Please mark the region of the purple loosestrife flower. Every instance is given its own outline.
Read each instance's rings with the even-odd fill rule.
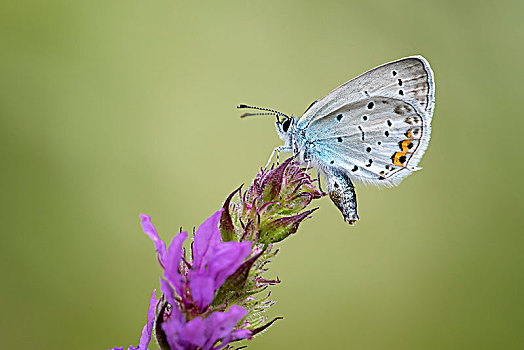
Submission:
[[[228,311],[222,312],[217,311],[212,313],[207,318],[197,317],[187,322],[181,319],[175,320],[172,319],[168,322],[163,323],[163,330],[166,335],[170,348],[178,350],[191,349],[219,349],[227,346],[230,342],[241,339],[250,339],[253,333],[247,329],[240,329],[234,330],[235,326],[246,316],[247,312],[243,307],[236,305],[232,305]],[[217,342],[221,342],[220,346]]]
[[[153,241],[164,269],[164,279],[161,279],[161,288],[167,304],[157,321],[157,338],[161,334],[161,346],[166,347],[166,341],[170,349],[212,349],[224,347],[232,341],[251,337],[252,331],[245,329],[235,329],[236,325],[246,316],[247,310],[240,306],[234,304],[226,311],[226,307],[216,308],[209,308],[216,291],[230,275],[234,273],[251,253],[251,242],[222,242],[218,226],[222,209],[207,219],[196,231],[192,248],[192,262],[186,260],[182,245],[187,238],[187,232],[181,232],[174,237],[166,252],[163,244],[150,220],[149,216],[141,214],[143,230]]]
[[[216,291],[225,281],[242,263],[251,253],[251,242],[222,242],[218,226],[222,211],[218,211],[205,221],[196,231],[193,244],[193,258],[192,267],[183,257],[182,244],[187,237],[186,233],[182,232],[175,236],[168,250],[164,275],[165,279],[174,289],[181,298],[186,307],[195,306],[195,312],[204,312],[212,301]],[[150,219],[147,215],[141,214],[143,227],[149,227]],[[170,292],[165,290],[169,285],[165,283],[161,284],[164,288],[163,292]],[[185,269],[181,270],[180,265],[185,262]]]
[[[157,303],[152,296],[148,321],[137,349],[146,350],[151,335],[154,304],[156,305],[155,335],[161,349],[182,350],[198,350],[230,349],[233,341],[251,338],[264,330],[279,318],[269,321],[261,314],[275,303],[269,299],[270,293],[263,297],[256,297],[257,294],[280,282],[278,279],[267,279],[262,276],[267,270],[267,265],[278,252],[273,250],[273,244],[281,241],[297,231],[299,224],[316,209],[304,210],[313,200],[325,195],[316,189],[309,175],[291,157],[278,167],[258,173],[251,185],[243,194],[240,188],[229,195],[222,208],[202,223],[194,234],[189,258],[183,246],[188,237],[187,232],[180,232],[172,240],[168,248],[158,235],[148,215],[140,214],[143,231],[153,240],[159,262],[163,270],[163,277],[160,281],[163,298]]]
[[[238,269],[242,263],[251,253],[251,242],[222,242],[218,225],[221,216],[222,210],[220,210],[204,222],[198,229],[195,235],[193,249],[193,266],[189,276],[192,291],[198,290],[201,297],[194,300],[201,311],[210,304],[213,299],[215,291],[224,283],[226,279]]]

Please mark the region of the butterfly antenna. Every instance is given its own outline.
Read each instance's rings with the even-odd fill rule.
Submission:
[[[271,116],[275,116],[275,113],[268,112],[266,113],[245,113],[240,116],[242,118],[250,116],[264,116],[268,115]]]
[[[240,116],[243,118],[249,116],[257,116],[272,115],[276,115],[278,120],[278,116],[289,118],[290,117],[281,112],[272,109],[241,104],[236,107],[239,109],[253,109],[267,111],[271,113],[246,113]]]

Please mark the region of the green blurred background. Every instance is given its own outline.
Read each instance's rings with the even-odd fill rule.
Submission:
[[[225,1],[107,1],[4,1],[0,6],[0,124],[2,241],[0,245],[1,273],[0,303],[1,311],[0,341],[5,349],[98,349],[138,343],[151,290],[158,287],[159,270],[152,244],[139,227],[138,213],[149,213],[164,239],[169,240],[181,225],[189,230],[217,210],[228,193],[241,184],[249,182],[279,141],[271,118],[239,119],[238,103],[252,103],[300,116],[309,104],[343,82],[375,66],[407,55],[421,54],[428,58],[435,72],[437,96],[431,143],[421,164],[425,169],[406,179],[399,187],[387,190],[358,186],[360,223],[350,228],[327,197],[317,202],[321,210],[284,244],[268,275],[283,280],[272,292],[277,302],[268,315],[286,317],[250,343],[249,349],[524,349],[524,263],[523,188],[519,177],[523,170],[522,113],[524,33],[522,1]]]

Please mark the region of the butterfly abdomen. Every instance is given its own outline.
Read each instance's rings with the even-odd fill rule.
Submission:
[[[353,184],[351,180],[344,170],[331,167],[327,167],[322,170],[326,173],[326,189],[331,199],[341,212],[345,220],[351,225],[355,224],[359,219],[357,212],[357,206],[356,195]]]

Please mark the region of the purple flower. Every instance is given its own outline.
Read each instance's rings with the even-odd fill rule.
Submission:
[[[251,339],[251,331],[244,329],[240,329],[234,330],[235,326],[246,316],[247,312],[243,307],[233,304],[227,312],[214,312],[206,318],[197,317],[184,324],[174,321],[163,323],[162,327],[167,336],[170,347],[174,350],[203,349],[202,350],[220,349],[226,346],[233,341],[241,339]]]
[[[247,329],[235,329],[237,325],[247,314],[247,310],[241,306],[233,305],[225,312],[225,305],[214,309],[210,308],[216,292],[232,274],[236,272],[251,253],[251,242],[222,242],[218,226],[222,213],[220,209],[200,225],[195,233],[192,248],[192,261],[186,260],[183,244],[187,237],[187,232],[181,232],[174,237],[166,251],[164,243],[159,237],[149,217],[143,214],[141,215],[143,230],[153,241],[159,257],[159,261],[164,270],[164,279],[161,279],[161,290],[170,308],[163,311],[160,318],[161,329],[171,349],[219,349],[236,340],[241,339],[251,338],[252,332]],[[157,338],[159,328],[157,324]]]
[[[213,300],[215,293],[228,277],[236,271],[251,252],[251,242],[222,242],[218,224],[223,210],[219,210],[198,227],[194,237],[193,252],[193,262],[187,274],[181,273],[180,265],[182,261],[183,251],[182,245],[187,237],[187,232],[181,232],[174,237],[167,251],[167,256],[164,260],[160,252],[160,261],[165,261],[164,277],[185,304],[193,304],[202,312]],[[143,230],[153,239],[157,252],[162,251],[162,244],[157,241],[158,236],[147,215],[142,214],[142,225],[149,230]],[[171,305],[173,300],[167,284],[163,283],[162,290]],[[188,290],[191,297],[189,299]]]
[[[225,282],[227,278],[237,270],[245,259],[251,254],[251,242],[222,242],[218,225],[222,214],[222,210],[215,213],[200,226],[195,234],[193,249],[193,267],[189,274],[189,278],[192,291],[199,290],[199,296],[193,298],[199,309],[203,310],[206,306],[210,304],[217,289]]]
[[[146,350],[148,346],[151,339],[152,331],[155,319],[155,309],[158,301],[155,295],[156,290],[153,290],[151,296],[146,324],[143,329],[139,344],[140,345],[136,348],[132,346],[129,346],[128,350]],[[118,348],[114,348],[111,350],[125,350],[125,347],[120,347]]]

